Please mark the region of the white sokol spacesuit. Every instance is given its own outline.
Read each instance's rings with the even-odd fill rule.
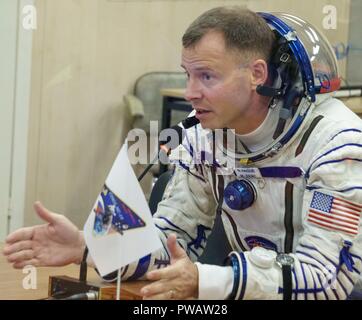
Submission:
[[[123,269],[123,279],[136,279],[142,277],[149,270],[169,264],[169,255],[166,248],[166,238],[171,233],[177,233],[178,242],[186,251],[192,260],[196,261],[203,252],[217,214],[221,216],[230,245],[234,251],[229,254],[229,264],[220,266],[197,263],[199,274],[199,299],[287,299],[286,278],[290,272],[289,299],[347,299],[359,279],[362,269],[362,236],[360,231],[362,203],[362,121],[330,93],[338,88],[338,73],[332,50],[322,35],[306,22],[293,16],[281,14],[276,15],[262,14],[272,29],[276,30],[286,42],[300,67],[299,80],[294,82],[294,89],[302,82],[299,102],[294,110],[285,103],[288,91],[283,91],[283,98],[276,97],[265,120],[255,131],[245,135],[231,135],[232,139],[213,144],[213,132],[203,129],[200,124],[186,131],[186,137],[181,145],[171,153],[171,161],[176,163],[175,170],[154,216],[164,248]],[[276,67],[279,87],[283,81],[283,74]],[[280,127],[283,122],[281,134],[274,134]],[[289,57],[283,56],[283,62]]]

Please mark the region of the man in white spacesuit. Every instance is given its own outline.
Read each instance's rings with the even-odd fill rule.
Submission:
[[[256,14],[248,10],[237,8],[216,8],[206,12],[194,21],[183,35],[182,65],[188,76],[185,98],[190,101],[201,124],[186,130],[184,142],[171,153],[170,159],[177,165],[154,217],[164,248],[124,268],[122,279],[149,279],[155,281],[141,289],[145,299],[347,299],[358,281],[362,268],[362,241],[359,227],[362,207],[362,121],[330,93],[339,88],[339,79],[334,54],[327,41],[315,28],[299,18],[284,14]],[[61,265],[73,262],[80,263],[85,244],[82,235],[65,217],[51,213],[37,202],[36,211],[50,224],[18,230],[9,236],[4,251],[9,261],[19,268],[29,263],[35,265]],[[202,253],[214,223],[216,215],[220,215],[232,250],[223,267],[196,262]],[[215,139],[217,129],[223,129],[223,139]]]

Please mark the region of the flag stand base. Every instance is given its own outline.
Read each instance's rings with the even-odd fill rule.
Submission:
[[[116,285],[109,283],[95,283],[87,281],[83,282],[78,279],[65,276],[49,276],[48,299],[61,299],[78,294],[91,293],[98,300],[116,300],[117,293]],[[141,287],[145,285],[146,281],[136,281],[132,282],[123,282],[121,288],[120,300],[141,300],[142,298],[139,292]]]

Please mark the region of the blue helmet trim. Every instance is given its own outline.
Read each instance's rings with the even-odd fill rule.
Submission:
[[[312,102],[315,102],[316,98],[315,96],[316,90],[315,92],[314,76],[312,68],[309,57],[303,45],[296,35],[296,40],[288,41],[288,44],[297,61],[300,68],[304,85]],[[268,13],[258,12],[259,15],[264,18],[267,23],[272,26],[279,32],[281,36],[286,37],[290,33],[294,32],[294,30],[288,26],[285,22],[273,15]]]

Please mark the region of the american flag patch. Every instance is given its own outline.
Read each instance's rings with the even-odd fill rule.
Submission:
[[[308,213],[307,221],[316,225],[329,229],[346,233],[353,236],[358,234],[359,223],[362,207],[360,204],[345,200],[341,198],[315,191],[311,203]]]

